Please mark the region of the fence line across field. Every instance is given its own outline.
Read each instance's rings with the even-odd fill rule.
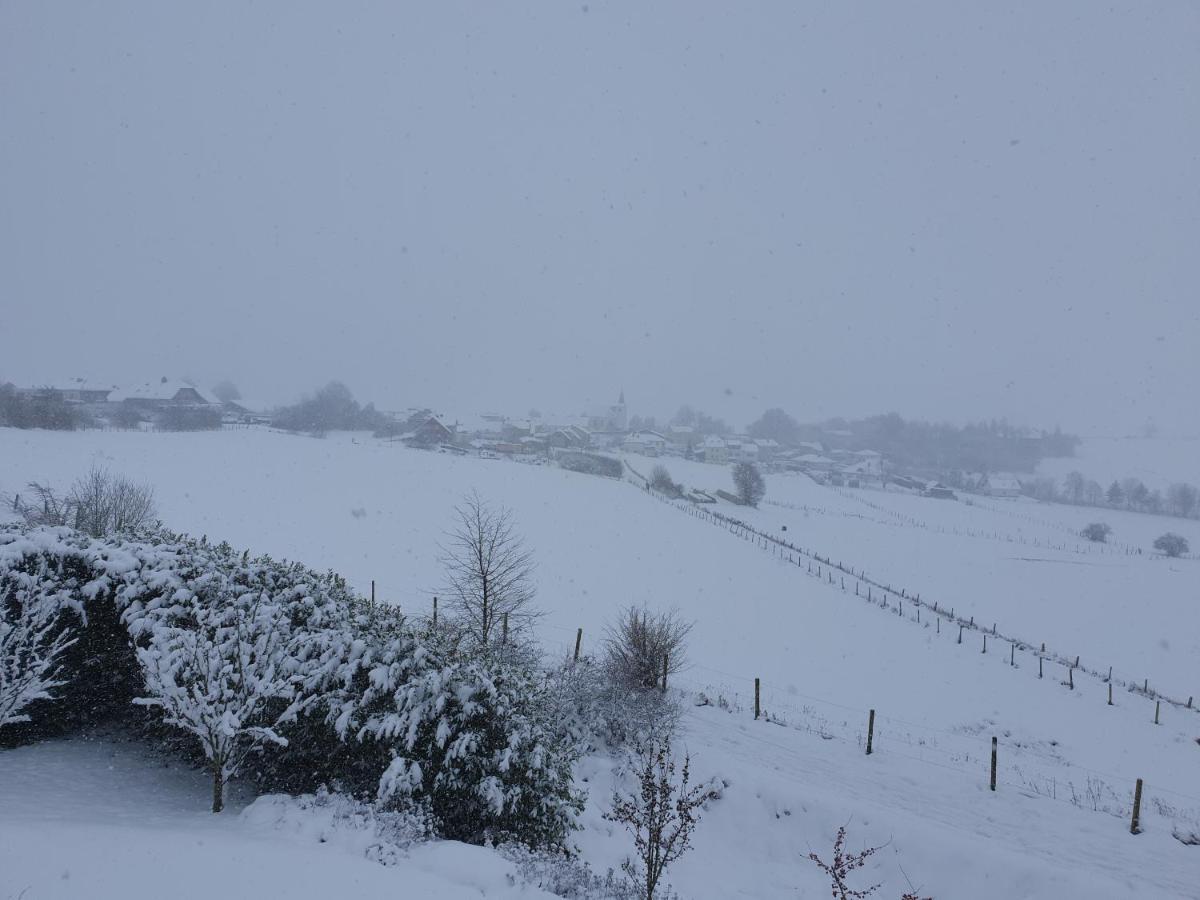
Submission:
[[[627,470],[635,476],[634,483],[656,499],[686,514],[722,528],[747,541],[755,543],[779,558],[796,566],[802,572],[819,578],[829,585],[846,591],[844,580],[848,575],[855,586],[855,595],[864,600],[863,590],[866,586],[865,600],[875,601],[875,589],[882,593],[881,607],[888,608],[889,598],[898,604],[901,615],[906,604],[917,610],[918,624],[921,610],[932,616],[939,631],[942,619],[959,627],[961,633],[968,630],[1013,645],[1010,654],[1015,664],[1015,650],[1034,653],[1039,659],[1039,671],[1043,670],[1043,662],[1048,661],[1061,665],[1067,670],[1068,682],[1073,690],[1075,669],[1109,684],[1114,683],[1131,693],[1168,704],[1180,710],[1200,711],[1192,694],[1186,700],[1168,695],[1151,686],[1148,678],[1143,678],[1140,686],[1136,678],[1114,674],[1111,666],[1106,671],[1082,665],[1080,656],[1071,657],[1054,650],[1047,650],[1044,643],[1035,651],[1037,644],[999,631],[996,622],[990,631],[983,622],[976,623],[974,617],[963,618],[956,615],[954,608],[923,600],[919,593],[909,594],[907,590],[869,577],[864,570],[846,566],[843,560],[834,562],[831,557],[784,540],[742,521],[696,504],[666,496],[655,490],[644,477],[626,463]],[[834,572],[838,572],[838,580],[834,580]]]
[[[671,678],[671,689],[701,705],[711,705],[753,719],[755,694],[759,697],[762,723],[812,735],[823,741],[834,741],[866,751],[868,722],[872,724],[872,753],[950,772],[973,784],[988,784],[993,735],[949,731],[821,697],[762,684],[761,679],[695,663]],[[999,751],[995,788],[1008,788],[1029,797],[1060,802],[1115,818],[1130,819],[1134,805],[1134,779],[1057,759],[1029,745],[996,741]],[[1160,815],[1172,822],[1172,829],[1200,830],[1200,797],[1155,783],[1143,787],[1145,798],[1163,795],[1196,805],[1185,809],[1170,805],[1171,815],[1160,808]],[[576,649],[586,634],[583,629],[543,622],[539,627],[562,633],[563,639],[546,638],[544,645],[557,651],[563,660],[579,659]],[[738,736],[781,751],[798,760],[805,759],[799,749],[751,732],[741,731]],[[691,677],[704,671],[732,681],[699,680]],[[794,703],[795,699],[829,709],[830,715]],[[582,656],[594,659],[597,643],[593,640]]]

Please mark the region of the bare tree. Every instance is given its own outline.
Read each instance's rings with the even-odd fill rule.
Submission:
[[[638,789],[626,797],[614,792],[611,811],[605,814],[606,819],[622,824],[634,837],[636,860],[627,859],[622,867],[637,895],[645,900],[654,900],[665,869],[690,849],[691,835],[698,821],[700,808],[707,800],[716,798],[717,792],[706,786],[689,787],[690,758],[685,756],[680,778],[676,781],[676,768],[669,741],[665,738],[660,744],[644,744],[638,751]]]
[[[1173,514],[1184,517],[1190,517],[1200,499],[1200,494],[1194,486],[1186,483],[1174,483],[1168,489],[1168,503]]]
[[[534,595],[532,554],[525,549],[522,540],[514,530],[511,511],[503,508],[493,510],[473,491],[456,510],[458,525],[446,535],[447,543],[442,546],[442,561],[446,569],[448,601],[462,622],[467,640],[477,649],[486,650],[504,639],[504,624],[506,620],[510,638],[527,629],[537,614],[533,606]]]
[[[692,627],[692,623],[682,621],[675,611],[654,613],[632,606],[623,610],[616,623],[607,628],[605,665],[611,681],[629,690],[643,691],[653,689],[662,677],[665,661],[668,674],[675,674],[686,666],[686,639]]]
[[[837,900],[865,900],[882,886],[878,884],[861,889],[856,889],[849,886],[847,879],[851,873],[864,867],[868,859],[882,848],[878,847],[868,847],[858,853],[847,852],[845,848],[846,826],[841,826],[838,831],[834,844],[832,861],[828,864],[814,852],[809,852],[809,859],[817,865],[831,880],[831,896]],[[900,900],[934,900],[930,897],[920,898],[915,888],[903,894]]]
[[[0,726],[28,721],[28,715],[23,711],[36,700],[52,699],[52,690],[61,685],[59,661],[62,653],[75,642],[66,626],[60,627],[60,609],[58,605],[42,598],[23,601],[12,599],[0,607]]]

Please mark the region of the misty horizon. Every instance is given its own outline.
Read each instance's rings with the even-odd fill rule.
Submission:
[[[7,6],[1,13],[0,95],[7,135],[0,144],[1,380],[31,385],[78,377],[123,384],[186,375],[205,387],[228,377],[257,405],[287,404],[334,378],[377,407],[425,406],[465,415],[487,410],[577,413],[627,390],[631,411],[666,419],[684,402],[741,426],[775,406],[803,421],[882,414],[959,423],[993,419],[1084,434],[1200,434],[1200,415],[1179,389],[1198,380],[1200,145],[1200,12],[1184,4],[1102,11],[1082,2],[1023,12],[997,10],[965,15],[952,3],[872,12],[812,7],[753,11],[675,6],[618,10],[591,3],[506,10],[449,5],[401,10],[375,6],[354,17],[306,6],[281,19],[267,9],[222,6],[162,11],[134,4],[97,7]]]

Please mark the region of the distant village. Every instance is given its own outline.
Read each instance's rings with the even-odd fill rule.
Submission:
[[[885,482],[935,498],[956,499],[955,491],[942,482],[891,472],[882,453],[871,449],[847,450],[831,448],[819,442],[797,441],[787,446],[772,438],[756,438],[744,433],[703,433],[689,425],[669,425],[661,430],[629,427],[631,422],[623,391],[615,404],[585,415],[560,419],[533,415],[514,419],[498,413],[464,418],[438,414],[428,410],[407,410],[394,416],[414,426],[397,438],[412,446],[443,449],[447,452],[540,459],[595,452],[616,451],[650,458],[675,457],[718,465],[753,463],[765,472],[804,473],[818,482],[838,487],[884,487]],[[997,497],[1018,497],[1023,487],[1015,474],[957,473],[956,481],[967,491]]]
[[[935,498],[954,499],[956,490],[939,481],[895,471],[880,451],[869,449],[838,449],[816,441],[782,442],[741,433],[716,433],[688,425],[671,424],[660,429],[637,427],[638,417],[630,417],[623,390],[614,404],[581,415],[554,417],[534,413],[516,418],[496,412],[456,417],[426,408],[370,412],[375,419],[372,429],[382,437],[413,447],[488,458],[507,457],[529,462],[599,459],[603,454],[616,452],[651,458],[674,457],[718,465],[753,463],[765,472],[802,473],[833,487],[883,487],[887,484]],[[77,409],[87,424],[103,427],[195,430],[234,426],[270,426],[275,422],[270,411],[250,409],[228,396],[223,399],[189,382],[164,377],[131,386],[106,385],[75,378],[59,384],[6,388],[29,401],[51,403]],[[1013,474],[956,472],[953,480],[957,489],[995,497],[1016,497],[1022,493],[1022,481]]]

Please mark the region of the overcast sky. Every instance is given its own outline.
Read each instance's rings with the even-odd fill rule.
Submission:
[[[906,416],[958,420],[996,417],[1099,434],[1136,430],[1151,418],[1170,431],[1200,434],[1200,6],[1191,0],[1125,3],[679,3],[58,3],[0,0],[0,379],[25,384],[76,376],[123,382],[167,375],[234,380],[252,402],[286,402],[334,377],[384,409],[426,404],[456,412],[588,409],[625,390],[632,412],[662,416],[686,401],[741,424],[777,404],[803,420],[896,411]]]

